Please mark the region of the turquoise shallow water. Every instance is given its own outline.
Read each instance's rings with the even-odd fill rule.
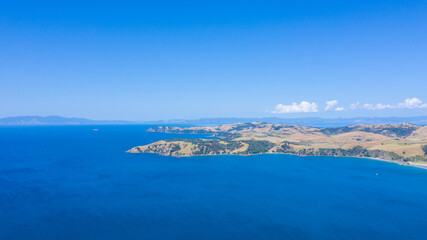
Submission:
[[[149,143],[159,139],[183,137],[179,135],[146,132],[147,126],[56,126],[52,127],[0,127],[0,239],[427,239],[427,170],[367,159],[320,157],[301,157],[286,155],[230,156],[175,158],[146,154],[126,154],[126,150],[134,146]],[[100,128],[96,133],[92,128]]]

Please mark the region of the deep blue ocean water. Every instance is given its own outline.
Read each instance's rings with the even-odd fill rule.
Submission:
[[[194,135],[178,135],[146,132],[147,126],[51,126],[47,127],[0,127],[0,239],[223,239],[427,239],[427,170],[367,159],[320,157],[300,157],[287,155],[227,156],[180,158],[166,157],[149,154],[129,154],[124,152],[136,145],[147,144],[159,139],[181,137],[199,137]]]

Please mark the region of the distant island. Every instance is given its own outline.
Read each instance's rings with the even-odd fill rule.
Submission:
[[[175,127],[159,126],[148,129],[147,131],[180,134],[210,134],[215,139],[171,139],[159,141],[143,146],[137,146],[127,151],[131,153],[153,153],[168,156],[181,157],[231,154],[236,155],[249,155],[269,153],[275,153],[292,154],[302,156],[345,156],[371,158],[382,160],[394,161],[403,164],[427,166],[427,126],[421,126],[407,123],[395,124],[387,124],[357,125],[333,128],[322,128],[292,125],[255,122],[223,125],[212,127]]]

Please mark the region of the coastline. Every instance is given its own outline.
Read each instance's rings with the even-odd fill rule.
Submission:
[[[383,159],[378,158],[362,157],[355,157],[358,158],[362,158],[374,160],[379,161],[394,163],[403,166],[410,166],[425,169],[427,170],[427,164],[421,164],[409,162],[396,161]]]
[[[178,156],[164,155],[160,154],[147,152],[141,152],[143,153],[154,154],[168,157],[183,158],[198,157],[219,156],[240,156],[245,157],[258,155],[269,154],[291,155],[295,156],[304,157],[339,157],[354,158],[367,159],[386,162],[397,164],[403,166],[409,166],[423,169],[427,170],[427,164],[414,163],[408,162],[396,161],[378,158],[368,157],[346,156],[331,156],[309,155],[301,155],[289,153],[271,153],[249,154],[210,154],[200,155]],[[128,153],[132,153],[133,152],[125,151]]]
[[[362,124],[335,128],[317,128],[294,125],[274,124],[258,122],[223,125],[212,127],[154,127],[146,130],[152,132],[198,134],[208,134],[217,136],[217,139],[191,138],[175,138],[157,141],[144,145],[134,147],[127,152],[136,153],[153,153],[165,156],[181,157],[200,156],[232,155],[245,156],[264,154],[287,154],[299,156],[355,157],[396,163],[400,165],[412,166],[427,169],[427,126],[418,126],[405,123],[399,124],[380,124],[366,125]]]

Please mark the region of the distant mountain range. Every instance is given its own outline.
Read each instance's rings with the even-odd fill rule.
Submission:
[[[334,118],[330,119],[324,118],[253,118],[204,118],[192,120],[184,120],[184,119],[160,121],[156,121],[144,122],[147,124],[158,125],[197,125],[204,126],[215,125],[256,122],[275,123],[317,127],[337,127],[362,124],[381,124],[404,123],[409,123],[419,125],[427,125],[427,116],[420,116],[418,117],[381,117],[371,118],[367,117],[351,118]]]
[[[69,118],[58,116],[48,116],[44,117],[40,116],[19,116],[15,117],[8,117],[0,119],[0,125],[6,126],[23,125],[81,125],[104,124],[128,124],[133,123],[126,121],[117,121],[97,120],[93,120],[82,118]]]
[[[205,118],[189,120],[181,119],[139,122],[137,121],[120,121],[98,120],[93,120],[82,118],[69,118],[58,116],[48,116],[44,117],[40,116],[19,116],[15,117],[8,117],[0,119],[0,126],[29,125],[91,125],[100,124],[104,125],[123,124],[136,124],[159,125],[194,125],[203,126],[229,124],[240,123],[258,122],[275,123],[299,125],[303,126],[322,127],[336,127],[363,124],[380,124],[403,123],[408,123],[420,125],[427,125],[427,116],[411,117],[382,117],[370,118],[366,117],[352,118],[335,118],[331,119],[321,118]]]

